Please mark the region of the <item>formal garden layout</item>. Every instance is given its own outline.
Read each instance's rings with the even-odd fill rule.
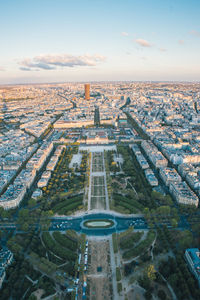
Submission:
[[[105,185],[104,176],[92,176],[91,189],[91,209],[105,209],[106,205],[105,198]]]
[[[100,210],[104,210],[108,209],[108,199],[106,183],[106,174],[105,170],[104,153],[102,152],[93,152],[92,154],[91,152],[90,173],[89,185],[88,202],[88,209],[91,210],[95,210],[93,209]]]
[[[103,154],[103,152],[95,152],[93,153],[92,154],[92,172],[103,172],[104,170]]]
[[[15,223],[17,229],[13,235],[11,230],[1,231],[2,240],[6,235],[8,239],[7,245],[14,254],[15,259],[8,269],[6,282],[1,291],[1,300],[7,300],[11,290],[12,298],[30,300],[41,299],[51,295],[62,295],[63,299],[76,299],[77,289],[80,300],[85,287],[88,299],[118,299],[122,300],[141,299],[152,299],[152,294],[159,299],[198,299],[199,291],[195,280],[189,271],[183,257],[184,250],[191,245],[198,247],[198,218],[193,208],[178,206],[169,194],[164,195],[152,189],[129,146],[120,144],[114,146],[110,149],[96,146],[94,151],[84,150],[75,145],[67,145],[63,149],[55,168],[46,187],[42,188],[43,195],[36,200],[29,197],[25,199],[19,210],[2,211],[1,218],[3,222]],[[94,236],[89,238],[89,243],[86,247],[86,235],[70,230],[64,231],[58,228],[54,231],[50,231],[51,217],[63,218],[76,216],[93,213],[104,212],[125,217],[134,216],[144,220],[148,225],[143,229],[137,229],[137,223],[133,223],[129,229],[123,232],[117,232],[100,240]],[[95,231],[101,228],[108,229],[114,226],[114,221],[106,219],[91,219],[83,223],[85,227]],[[87,268],[84,260],[86,248],[88,252]],[[182,231],[184,225],[183,218],[187,219],[187,226]],[[68,288],[73,290],[67,293]],[[79,261],[80,254],[83,258]],[[75,284],[78,277],[79,283]]]

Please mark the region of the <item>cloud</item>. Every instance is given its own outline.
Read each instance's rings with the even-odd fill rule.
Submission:
[[[31,71],[32,68],[37,69],[51,70],[55,69],[55,67],[48,64],[49,63],[43,62],[43,58],[36,57],[31,60],[32,59],[25,59],[18,64],[22,65],[22,67],[20,69],[24,71]]]
[[[49,54],[47,55],[42,55],[36,56],[32,59],[28,58],[23,60],[24,61],[19,62],[20,68],[21,70],[26,71],[36,70],[40,69],[45,70],[53,70],[57,68],[58,67],[69,67],[71,68],[79,66],[95,66],[100,62],[101,62],[105,61],[105,57],[101,55],[95,54],[97,55],[88,55],[88,54],[81,56],[75,56],[68,54],[55,55],[53,54]]]
[[[196,36],[196,37],[200,37],[200,32],[195,30],[190,31],[190,34]]]
[[[160,48],[158,49],[162,52],[166,52],[167,50],[164,48]]]
[[[184,40],[180,40],[177,42],[181,45],[182,45],[186,42]]]
[[[135,42],[141,46],[144,47],[152,47],[152,46],[147,40],[141,39],[136,39]]]
[[[23,67],[18,68],[23,71],[31,71],[31,68]]]
[[[130,35],[126,32],[121,32],[121,35],[124,36],[128,36]]]

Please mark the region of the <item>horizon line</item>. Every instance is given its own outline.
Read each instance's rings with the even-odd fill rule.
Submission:
[[[50,82],[46,82],[22,83],[7,83],[1,84],[0,82],[0,87],[7,86],[30,85],[36,85],[55,84],[63,84],[72,83],[76,84],[95,83],[182,83],[199,84],[200,82],[200,81],[195,80],[191,81],[187,80],[94,80],[92,81],[63,81],[53,82],[55,81]]]

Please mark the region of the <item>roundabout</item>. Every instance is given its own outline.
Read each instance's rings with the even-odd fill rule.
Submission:
[[[84,233],[91,236],[100,236],[109,235],[115,232],[119,232],[127,230],[131,225],[136,229],[143,230],[148,228],[147,224],[143,217],[137,216],[123,216],[117,215],[113,213],[106,213],[100,212],[102,213],[96,213],[84,214],[81,216],[71,216],[52,218],[50,227],[48,231],[65,231],[69,229],[74,230],[79,233]]]

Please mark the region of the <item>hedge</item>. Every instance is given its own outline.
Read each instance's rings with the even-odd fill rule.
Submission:
[[[60,203],[59,203],[52,207],[53,211],[56,212],[65,207],[75,203],[77,202],[82,203],[83,199],[83,195],[78,195],[78,196],[70,198],[65,199],[65,200]]]
[[[42,239],[47,249],[51,251],[56,255],[63,259],[70,261],[72,260],[75,261],[77,257],[77,254],[66,248],[64,248],[62,247],[53,240],[50,235],[49,232],[43,232],[42,235]]]
[[[72,251],[76,251],[77,249],[78,243],[69,238],[67,235],[62,234],[59,232],[55,232],[54,231],[53,236],[57,243],[58,243],[62,246],[71,250]]]

